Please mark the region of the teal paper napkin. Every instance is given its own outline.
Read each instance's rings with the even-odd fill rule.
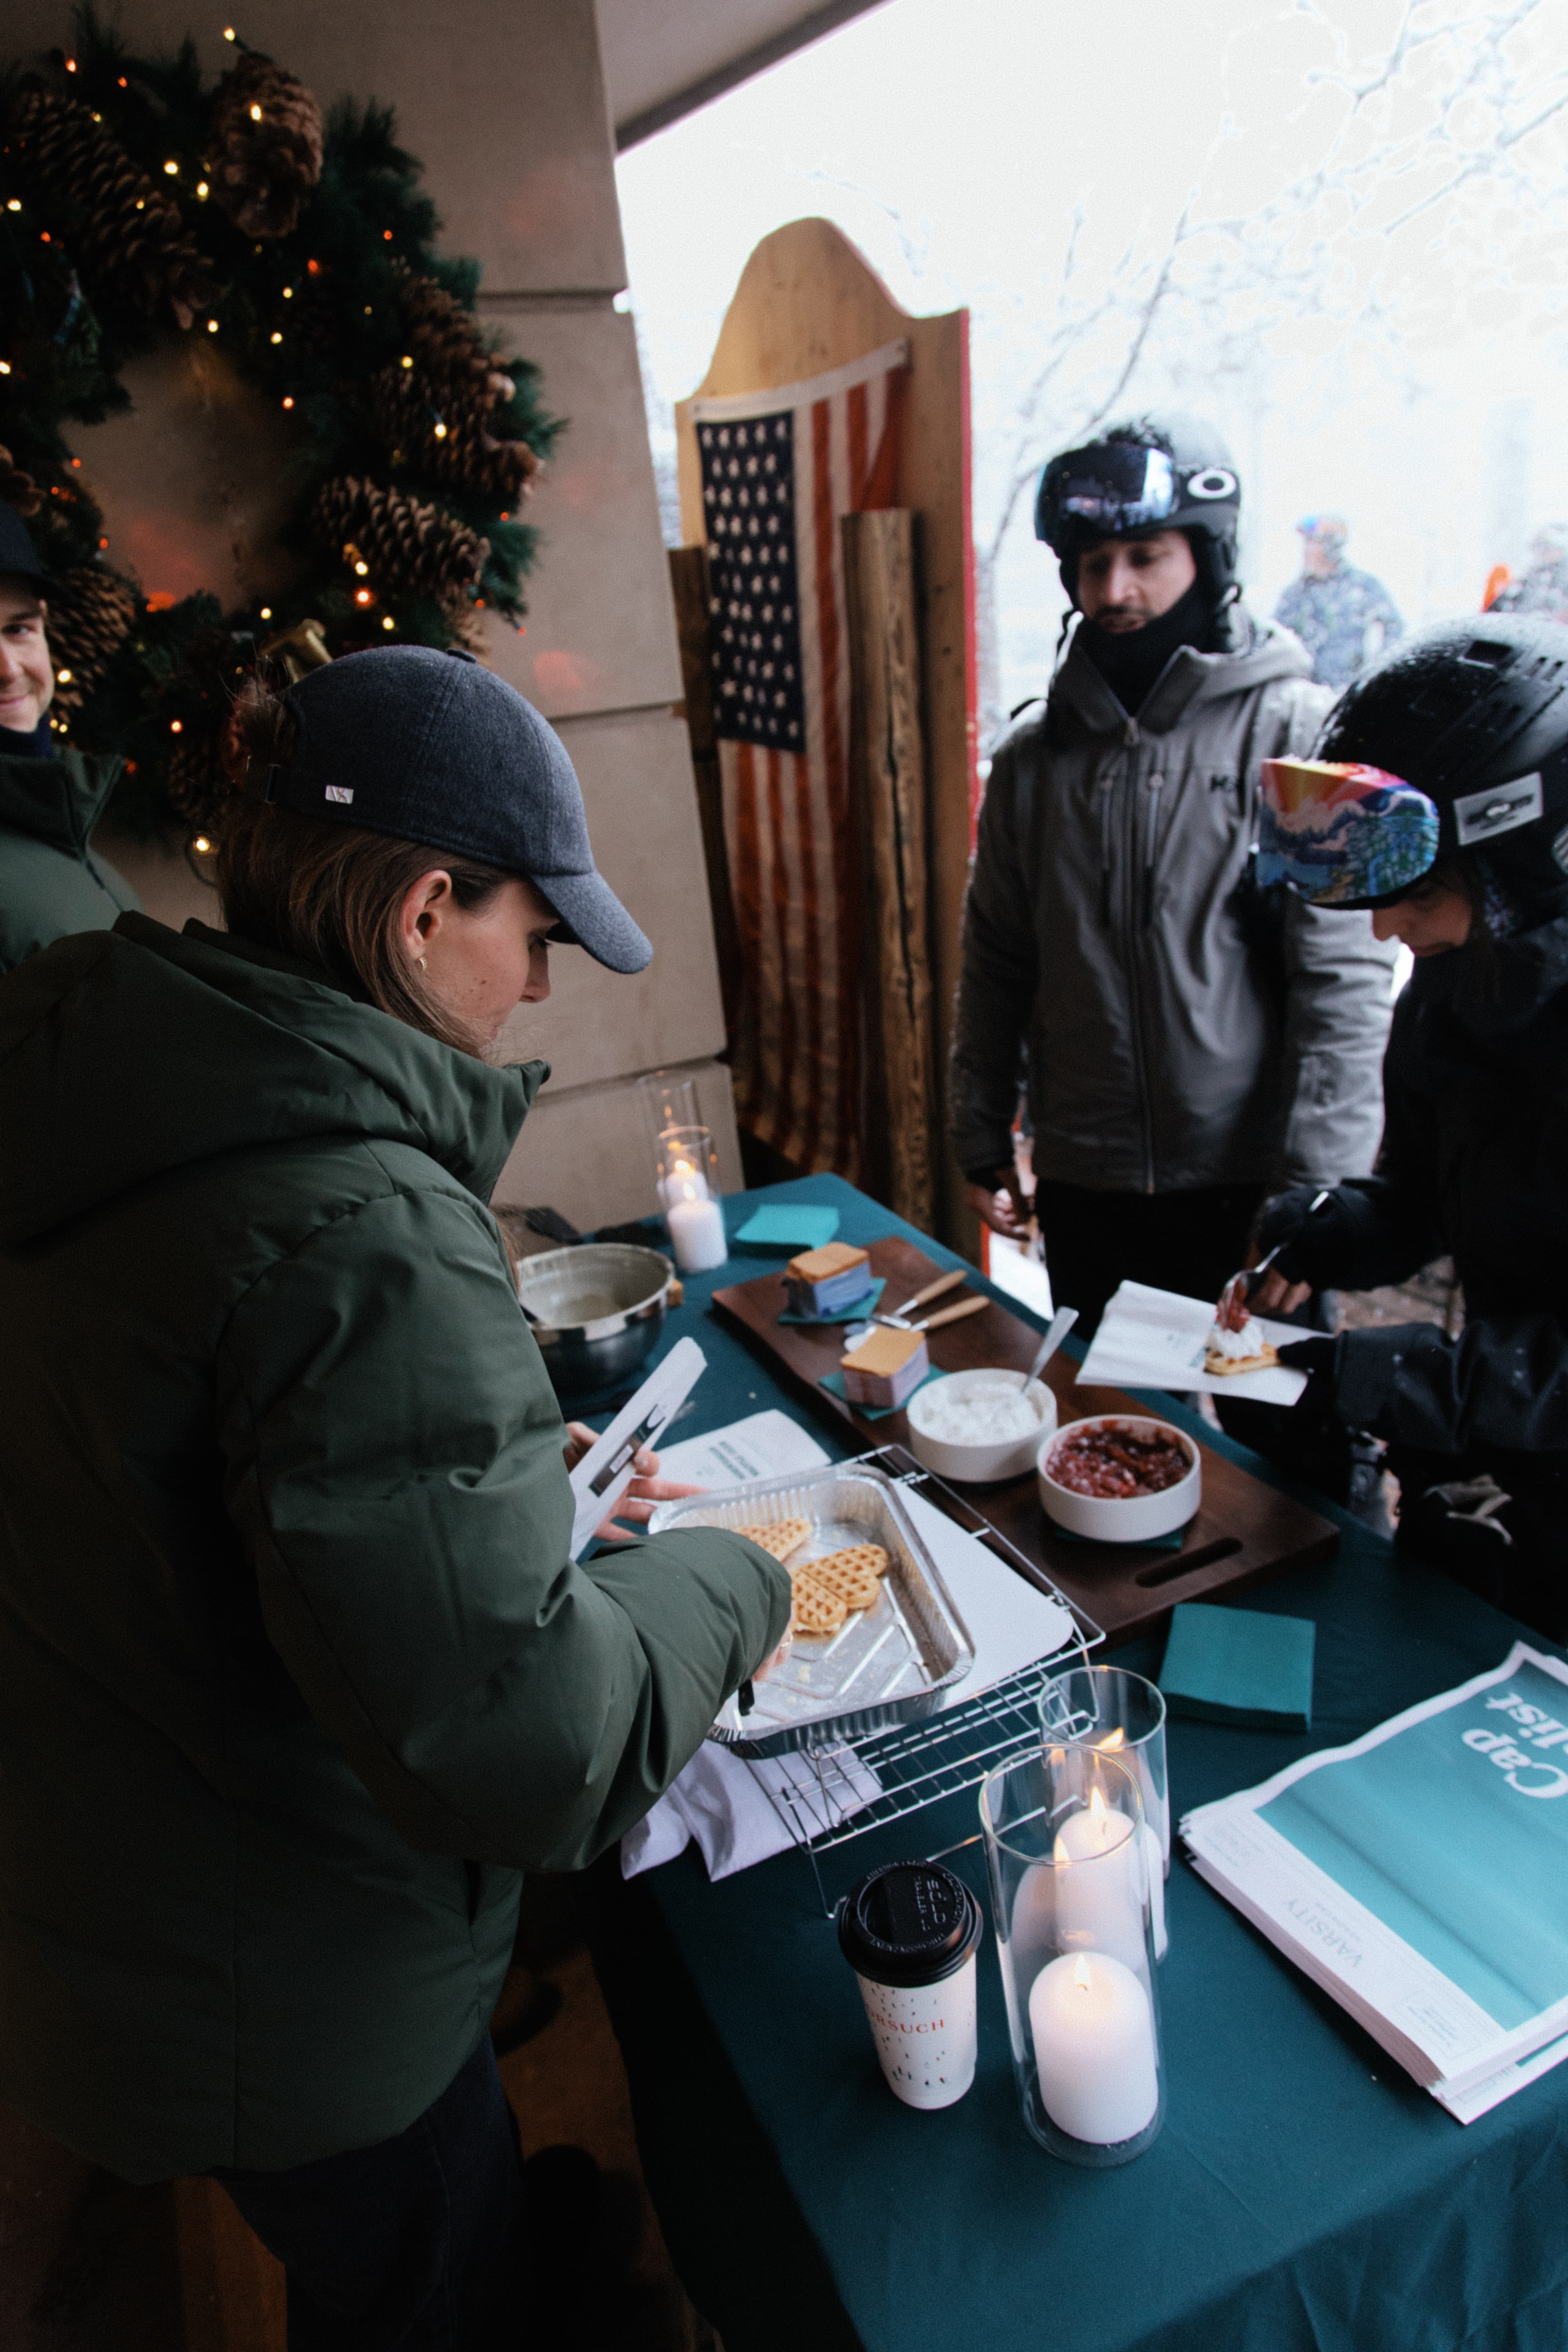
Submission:
[[[851,1408],[866,1419],[875,1422],[887,1417],[893,1412],[905,1410],[910,1399],[933,1380],[946,1376],[933,1366],[901,1406],[891,1408],[872,1408],[857,1403]],[[848,1402],[845,1384],[841,1374],[836,1371],[822,1377],[818,1384],[842,1401]]]
[[[837,1208],[779,1204],[760,1207],[731,1239],[737,1244],[758,1249],[784,1249],[793,1254],[824,1246],[837,1235],[840,1220]]]
[[[798,1315],[785,1309],[778,1318],[779,1323],[809,1327],[832,1324],[847,1324],[868,1319],[875,1310],[886,1286],[886,1278],[877,1278],[868,1291],[853,1303],[824,1316]]]
[[[1185,1603],[1175,1606],[1159,1685],[1173,1713],[1201,1719],[1258,1727],[1310,1729],[1316,1625],[1310,1621],[1207,1604]]]

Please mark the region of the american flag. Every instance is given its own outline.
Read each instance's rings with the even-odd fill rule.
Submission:
[[[710,645],[727,845],[742,945],[745,992],[731,1059],[740,1123],[805,1170],[861,1174],[860,920],[857,829],[849,780],[849,668],[839,518],[892,505],[909,345],[900,341],[832,373],[767,393],[694,400],[710,583]]]

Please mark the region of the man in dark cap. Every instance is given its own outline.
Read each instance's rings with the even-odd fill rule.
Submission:
[[[65,594],[42,568],[24,516],[16,506],[0,501],[0,972],[60,937],[111,927],[121,912],[138,908],[137,897],[115,869],[89,848],[89,837],[121,768],[118,758],[90,758],[66,746],[49,714],[57,677],[47,635],[47,598]]]

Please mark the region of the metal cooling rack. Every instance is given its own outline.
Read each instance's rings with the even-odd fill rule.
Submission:
[[[1040,1742],[1039,1692],[1067,1656],[1083,1654],[1104,1641],[1104,1632],[1044,1573],[964,1500],[900,1446],[889,1446],[861,1458],[923,1496],[1070,1614],[1077,1636],[1048,1659],[1039,1660],[973,1697],[926,1717],[833,1749],[796,1751],[750,1766],[795,1844],[809,1857],[826,1916],[836,1916],[837,1903],[826,1896],[821,1856],[867,1833],[912,1816],[940,1800],[977,1787],[994,1768]],[[948,1854],[974,1841],[966,1839],[941,1850]]]

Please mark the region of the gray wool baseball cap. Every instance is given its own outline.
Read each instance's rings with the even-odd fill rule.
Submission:
[[[514,689],[465,653],[390,646],[348,655],[312,671],[288,689],[285,699],[298,724],[298,743],[289,762],[268,769],[265,797],[296,812],[465,855],[531,880],[553,908],[575,941],[611,971],[632,974],[648,966],[652,945],[595,868],[579,781],[555,730]]]

